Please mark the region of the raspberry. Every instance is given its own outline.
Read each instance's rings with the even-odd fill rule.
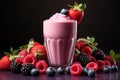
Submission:
[[[36,64],[35,67],[41,72],[39,73],[43,73],[43,75],[46,71],[46,70],[48,67],[47,63],[43,60],[39,60]]]
[[[82,50],[82,48],[86,45],[84,40],[81,40],[76,43],[79,45],[80,49],[78,50]]]
[[[105,65],[104,61],[102,60],[97,60],[98,68],[99,72],[101,69],[102,71]]]
[[[109,61],[111,65],[116,65],[116,63],[115,59],[108,55],[107,54],[104,58],[104,60],[108,60]]]
[[[98,69],[98,64],[94,62],[91,62],[87,64],[86,67],[86,68],[91,69],[95,71],[99,70]]]
[[[82,53],[85,53],[90,55],[94,52],[92,50],[89,46],[85,46],[84,48],[83,46]]]
[[[23,63],[23,64],[30,63],[34,65],[35,66],[37,60],[36,59],[33,54],[28,54],[25,58],[24,56]]]
[[[104,62],[106,66],[111,66],[110,62],[106,60]]]
[[[22,64],[23,63],[23,59],[21,58],[17,58],[16,57],[15,62]]]
[[[70,71],[71,75],[76,75],[76,76],[81,74],[82,72],[82,67],[79,63],[75,63],[70,67]]]
[[[21,50],[18,54],[19,55],[22,57],[24,57],[29,53],[25,50],[27,49],[25,49]]]

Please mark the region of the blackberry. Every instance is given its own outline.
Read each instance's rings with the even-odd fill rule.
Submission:
[[[31,75],[31,70],[34,68],[32,64],[24,64],[21,69],[22,74],[27,76]]]
[[[105,55],[103,51],[100,49],[98,49],[92,53],[92,56],[97,60],[103,60]]]
[[[87,64],[92,61],[91,60],[85,53],[80,53],[77,57],[77,59],[82,65],[83,66],[85,67],[86,65]]]
[[[20,73],[21,71],[22,64],[18,63],[19,62],[12,61],[10,65],[10,68],[11,72],[16,73]]]

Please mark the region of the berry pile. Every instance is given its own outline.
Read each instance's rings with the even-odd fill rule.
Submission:
[[[5,52],[6,55],[0,59],[0,70],[9,70],[14,73],[18,74],[20,73],[26,76],[31,76],[29,75],[35,76],[39,76],[39,74],[45,74],[52,77],[53,76],[55,76],[55,74],[61,75],[65,74],[69,74],[75,76],[82,75],[86,75],[90,77],[95,77],[98,72],[109,73],[118,71],[118,68],[116,64],[116,59],[120,58],[120,55],[115,54],[113,50],[110,53],[110,55],[105,55],[102,49],[98,48],[97,49],[97,44],[94,37],[88,37],[86,38],[81,38],[77,40],[75,47],[75,53],[73,57],[73,63],[70,65],[65,67],[61,66],[57,68],[52,67],[48,66],[48,62],[47,57],[46,50],[45,46],[39,43],[34,41],[33,39],[30,39],[29,43],[25,45],[19,47],[19,49],[15,50],[12,49],[14,48],[10,48],[10,52]],[[63,9],[59,12],[62,14],[68,16],[72,19],[76,20],[78,24],[79,24],[82,19],[84,15],[84,10],[86,7],[86,5],[84,4],[79,4],[76,2],[75,1],[74,6],[68,5],[71,7],[68,11],[68,9]]]

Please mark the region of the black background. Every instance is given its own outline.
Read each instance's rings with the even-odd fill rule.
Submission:
[[[75,0],[1,0],[0,3],[0,53],[3,51],[8,51],[11,46],[16,49],[16,47],[17,49],[20,45],[25,44],[29,41],[30,38],[34,38],[36,42],[37,41],[41,43],[43,43],[42,23],[43,21],[44,20],[48,18],[57,12],[58,12],[63,8],[68,8],[67,5],[68,4],[73,4],[73,3]],[[82,20],[81,24],[78,25],[78,38],[81,37],[93,36],[95,37],[99,47],[105,50],[114,49],[120,49],[120,38],[119,23],[119,9],[118,0],[76,0],[78,2],[85,2],[87,6],[85,13],[84,19]]]

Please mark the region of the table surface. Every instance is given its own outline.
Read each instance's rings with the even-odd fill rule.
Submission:
[[[21,74],[16,74],[12,73],[9,71],[0,71],[0,80],[120,80],[119,77],[120,79],[120,70],[114,73],[104,74],[106,73],[97,73],[96,77],[95,78],[91,78],[87,76],[73,76],[65,74],[66,75],[56,75],[53,77],[49,77],[46,75],[41,74],[37,77],[29,76],[25,76]]]

